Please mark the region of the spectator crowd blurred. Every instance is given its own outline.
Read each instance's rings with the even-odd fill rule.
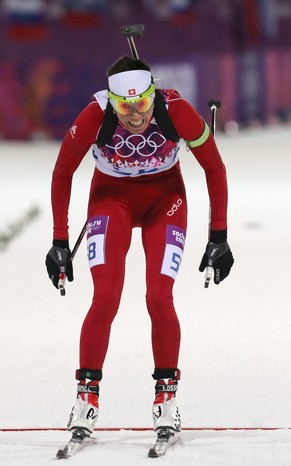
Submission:
[[[290,26],[291,10],[291,0],[73,0],[0,0],[2,20],[10,26],[10,33],[15,36],[26,36],[33,36],[33,31],[37,35],[44,31],[45,24],[50,21],[64,21],[73,25],[93,26],[107,19],[129,20],[136,14],[150,15],[160,21],[166,21],[176,24],[185,25],[193,22],[201,15],[217,16],[217,20],[223,17],[231,20],[234,26],[233,32],[242,33],[248,41],[277,41],[280,37],[281,23],[289,20]]]
[[[203,114],[208,111],[206,101],[212,97],[223,101],[218,116],[218,129],[225,129],[229,121],[234,121],[241,125],[248,125],[259,122],[263,124],[273,121],[291,121],[291,0],[0,0],[0,139],[62,138],[75,116],[88,101],[93,93],[106,86],[105,70],[119,56],[129,52],[127,45],[120,35],[120,25],[143,23],[145,27],[144,38],[137,43],[141,56],[153,65],[154,76],[160,78],[159,87],[175,87]]]

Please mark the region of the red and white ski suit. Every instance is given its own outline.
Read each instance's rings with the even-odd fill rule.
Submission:
[[[52,204],[54,223],[54,239],[68,239],[68,212],[72,177],[91,145],[96,166],[92,179],[88,207],[88,226],[87,230],[88,256],[94,287],[93,301],[82,326],[80,341],[80,368],[102,369],[108,346],[111,326],[118,309],[124,281],[126,255],[131,242],[132,229],[139,226],[142,230],[142,240],[146,258],[146,302],[152,325],[152,345],[155,368],[177,368],[180,342],[180,328],[173,302],[172,289],[180,264],[186,235],[187,221],[187,202],[178,157],[180,144],[165,139],[153,117],[148,127],[142,134],[132,134],[119,122],[111,141],[101,149],[94,145],[103,120],[104,110],[107,101],[106,92],[102,91],[94,95],[94,100],[81,112],[64,138],[53,173],[52,186]],[[173,90],[162,91],[167,101],[169,114],[181,140],[185,140],[199,163],[205,171],[211,206],[211,230],[222,230],[227,228],[227,185],[225,168],[212,135],[207,126],[196,110]]]

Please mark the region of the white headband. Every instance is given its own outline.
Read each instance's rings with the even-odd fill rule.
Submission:
[[[144,70],[131,70],[129,71],[121,72],[108,77],[108,82],[110,91],[115,94],[119,96],[126,97],[134,97],[141,94],[147,90],[151,85],[152,81],[151,72]]]

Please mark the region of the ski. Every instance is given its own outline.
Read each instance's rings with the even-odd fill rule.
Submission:
[[[171,430],[166,428],[162,428],[157,431],[157,438],[154,444],[150,449],[148,453],[148,457],[153,458],[159,457],[165,455],[165,454],[169,447],[173,445],[178,441],[180,440],[180,437],[175,437],[175,433]]]
[[[56,455],[57,459],[67,459],[69,458],[78,452],[84,444],[84,440],[89,437],[88,436],[82,429],[76,429],[73,433],[71,438],[64,448],[59,450],[58,451]]]

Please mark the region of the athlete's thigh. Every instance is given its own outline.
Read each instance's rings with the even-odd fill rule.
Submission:
[[[187,224],[187,207],[186,196],[183,194],[173,194],[171,193],[166,195],[158,201],[156,203],[153,210],[147,215],[142,226],[142,235],[144,248],[146,257],[147,281],[150,274],[156,273],[170,277],[175,279],[179,270],[185,243]]]
[[[124,268],[125,258],[129,248],[131,240],[132,230],[130,214],[125,206],[116,199],[109,196],[101,196],[89,204],[88,213],[87,234],[88,261],[92,272],[94,268],[94,276],[98,275],[106,278],[117,275],[124,272]]]

